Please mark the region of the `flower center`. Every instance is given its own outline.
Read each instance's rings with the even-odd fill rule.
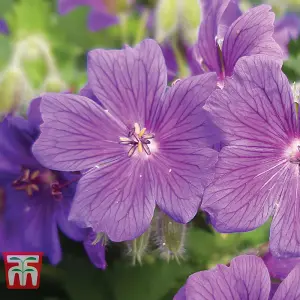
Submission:
[[[126,137],[120,137],[120,144],[125,145],[129,145],[131,146],[128,152],[128,156],[131,157],[135,152],[137,148],[139,153],[143,153],[143,149],[147,155],[150,155],[151,153],[149,146],[151,142],[149,141],[155,137],[154,134],[150,134],[146,133],[146,128],[140,129],[139,123],[135,123],[133,129],[129,131],[128,136]]]
[[[287,150],[286,153],[290,162],[294,164],[299,164],[300,166],[300,140],[295,140]]]
[[[58,180],[59,176],[55,172],[48,170],[41,172],[38,170],[32,170],[25,168],[23,168],[21,176],[12,183],[12,185],[16,190],[25,191],[30,198],[33,194],[42,191],[40,190],[45,190],[49,191],[54,199],[59,201],[63,198],[62,191],[63,188],[68,186],[71,182],[67,182],[61,185]]]

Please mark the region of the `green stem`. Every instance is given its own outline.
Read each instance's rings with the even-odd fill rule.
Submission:
[[[143,40],[145,36],[147,23],[149,18],[150,12],[148,9],[146,9],[144,10],[139,23],[138,25],[137,32],[135,36],[134,46],[135,45],[139,43],[139,42]]]
[[[119,15],[120,21],[119,25],[121,36],[123,46],[124,44],[128,44],[128,15],[126,13],[122,13]]]
[[[178,46],[178,42],[177,38],[173,38],[172,42],[172,46],[175,56],[178,67],[178,78],[183,78],[187,76],[188,75],[187,72],[186,62],[185,59]]]

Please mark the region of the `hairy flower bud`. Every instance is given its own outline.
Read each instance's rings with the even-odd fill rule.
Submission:
[[[0,75],[0,97],[1,101],[0,108],[0,113],[6,113],[13,112],[20,109],[26,100],[32,97],[32,90],[24,74],[21,69],[14,67],[10,67]]]
[[[67,86],[65,82],[58,76],[49,76],[45,79],[42,90],[46,92],[61,92],[67,89]]]
[[[127,241],[127,246],[129,250],[128,254],[133,257],[132,258],[132,264],[135,265],[137,261],[141,266],[144,256],[146,255],[150,239],[151,232],[151,228],[149,227],[147,231],[137,238],[131,241]]]
[[[182,35],[181,36],[185,39],[187,43],[191,44],[196,43],[199,24],[199,16],[201,16],[201,9],[199,4],[197,0],[173,1],[175,0],[159,0],[156,6],[155,21],[155,37],[158,42],[162,42],[179,31]]]
[[[167,260],[174,259],[179,263],[179,259],[183,257],[186,232],[186,225],[178,223],[173,220],[163,213],[161,213],[159,217],[158,226],[158,237],[157,242],[159,247],[160,253],[162,258]]]

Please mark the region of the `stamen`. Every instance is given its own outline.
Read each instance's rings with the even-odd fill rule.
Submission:
[[[134,153],[137,147],[135,146],[137,145],[133,145],[130,149],[128,153],[128,156],[131,157]]]
[[[138,152],[141,153],[142,153],[143,150],[143,146],[141,141],[139,141],[138,144]]]
[[[95,239],[91,244],[95,246],[97,244],[100,242],[103,236],[103,233],[100,232],[99,234],[98,232]]]
[[[134,130],[137,135],[139,135],[140,131],[141,131],[140,128],[139,124],[138,123],[134,123]]]
[[[150,139],[152,139],[156,136],[153,134],[145,134],[144,133],[143,138],[147,140]]]
[[[40,172],[41,171],[37,170],[33,172],[32,173],[30,177],[31,180],[33,180],[37,178],[39,176]]]
[[[148,145],[144,143],[143,146],[143,148],[147,155],[150,155],[151,154],[150,149]],[[149,143],[150,145],[150,140]]]
[[[132,157],[135,152],[137,148],[139,153],[143,153],[143,149],[147,155],[150,155],[151,153],[150,149],[148,145],[151,144],[150,139],[154,139],[155,135],[151,133],[146,133],[146,128],[142,128],[142,130],[141,131],[140,126],[138,123],[134,123],[134,129],[130,130],[127,137],[119,137],[120,142],[119,143],[123,145],[131,145],[131,146],[128,152],[128,157]]]
[[[146,128],[143,128],[138,135],[140,139],[142,136],[143,136],[146,130]]]

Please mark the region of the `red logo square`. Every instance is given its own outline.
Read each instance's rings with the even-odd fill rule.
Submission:
[[[4,252],[3,255],[5,267],[6,277],[6,284],[8,289],[38,289],[40,284],[40,276],[42,263],[42,259],[43,253],[41,252]]]

